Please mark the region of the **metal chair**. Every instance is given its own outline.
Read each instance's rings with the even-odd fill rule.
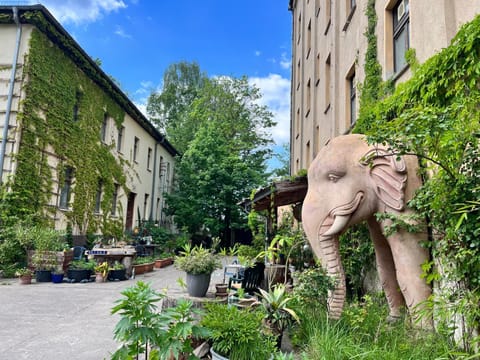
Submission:
[[[257,263],[252,267],[246,268],[242,276],[234,276],[230,278],[229,283],[229,289],[237,290],[240,288],[244,289],[245,293],[252,295],[257,292],[264,278],[265,263]]]
[[[74,246],[73,249],[73,260],[82,260],[84,257],[85,252],[86,248],[82,246]]]

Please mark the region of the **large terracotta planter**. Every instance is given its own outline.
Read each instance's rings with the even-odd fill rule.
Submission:
[[[195,297],[205,297],[206,293],[207,293],[210,282],[211,274],[201,274],[195,275],[187,273],[186,280],[187,286],[187,290],[189,295]]]
[[[33,275],[23,275],[19,277],[19,283],[23,285],[31,284],[32,276]]]
[[[164,259],[157,259],[155,262],[155,268],[162,268],[170,265],[173,264],[173,259],[171,258],[166,258]]]

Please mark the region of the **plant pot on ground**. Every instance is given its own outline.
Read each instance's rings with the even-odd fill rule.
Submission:
[[[74,260],[70,265],[67,272],[67,275],[69,282],[89,282],[90,278],[95,266],[95,263],[91,261],[78,260]]]
[[[187,244],[175,259],[175,265],[177,268],[186,272],[187,276],[186,275],[187,290],[190,296],[199,297],[204,297],[207,293],[212,272],[221,267],[221,263],[217,255],[214,254],[212,250],[204,248],[201,246],[192,247]]]
[[[106,281],[109,270],[109,266],[108,262],[104,261],[104,262],[97,264],[94,269],[95,271],[96,276],[95,281],[98,282],[104,282]]]
[[[15,274],[19,279],[19,283],[23,285],[31,284],[33,273],[30,269],[26,268],[21,268],[16,271]]]
[[[149,256],[142,256],[140,257],[136,257],[133,262],[133,269],[135,273],[135,275],[139,275],[148,272],[153,271],[154,263],[155,262],[153,258]]]
[[[124,265],[117,261],[109,268],[108,276],[107,276],[109,281],[122,281],[127,279],[126,274],[126,269]]]
[[[53,271],[52,272],[51,278],[53,283],[62,283],[64,278],[64,274],[63,270],[62,265],[58,265],[56,269]]]

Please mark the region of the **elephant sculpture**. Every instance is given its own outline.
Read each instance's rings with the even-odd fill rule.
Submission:
[[[310,166],[308,172],[308,190],[302,207],[302,222],[309,242],[314,253],[320,260],[327,273],[336,278],[336,288],[329,293],[328,304],[329,315],[333,318],[339,318],[343,309],[346,293],[345,276],[339,252],[339,237],[349,226],[366,221],[375,250],[378,274],[388,302],[390,319],[400,318],[402,308],[406,305],[410,312],[419,304],[430,296],[432,290],[421,276],[422,272],[421,266],[429,257],[428,251],[419,243],[427,238],[425,233],[412,233],[401,229],[389,236],[384,235],[385,227],[391,224],[391,220],[376,221],[375,213],[410,214],[414,211],[406,207],[407,202],[421,183],[418,173],[418,162],[415,156],[399,156],[391,154],[384,148],[367,144],[363,135],[346,135],[331,139],[320,151]]]

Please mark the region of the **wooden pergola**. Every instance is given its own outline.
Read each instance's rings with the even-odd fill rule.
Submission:
[[[276,222],[278,217],[278,208],[282,206],[293,205],[293,214],[298,221],[301,221],[301,206],[306,195],[308,186],[306,175],[292,180],[287,180],[275,181],[268,186],[260,189],[256,192],[252,199],[245,199],[239,204],[248,212],[252,210],[252,209],[256,211],[268,210],[268,213],[275,216],[267,216],[267,227],[270,238],[273,228],[273,221]]]

